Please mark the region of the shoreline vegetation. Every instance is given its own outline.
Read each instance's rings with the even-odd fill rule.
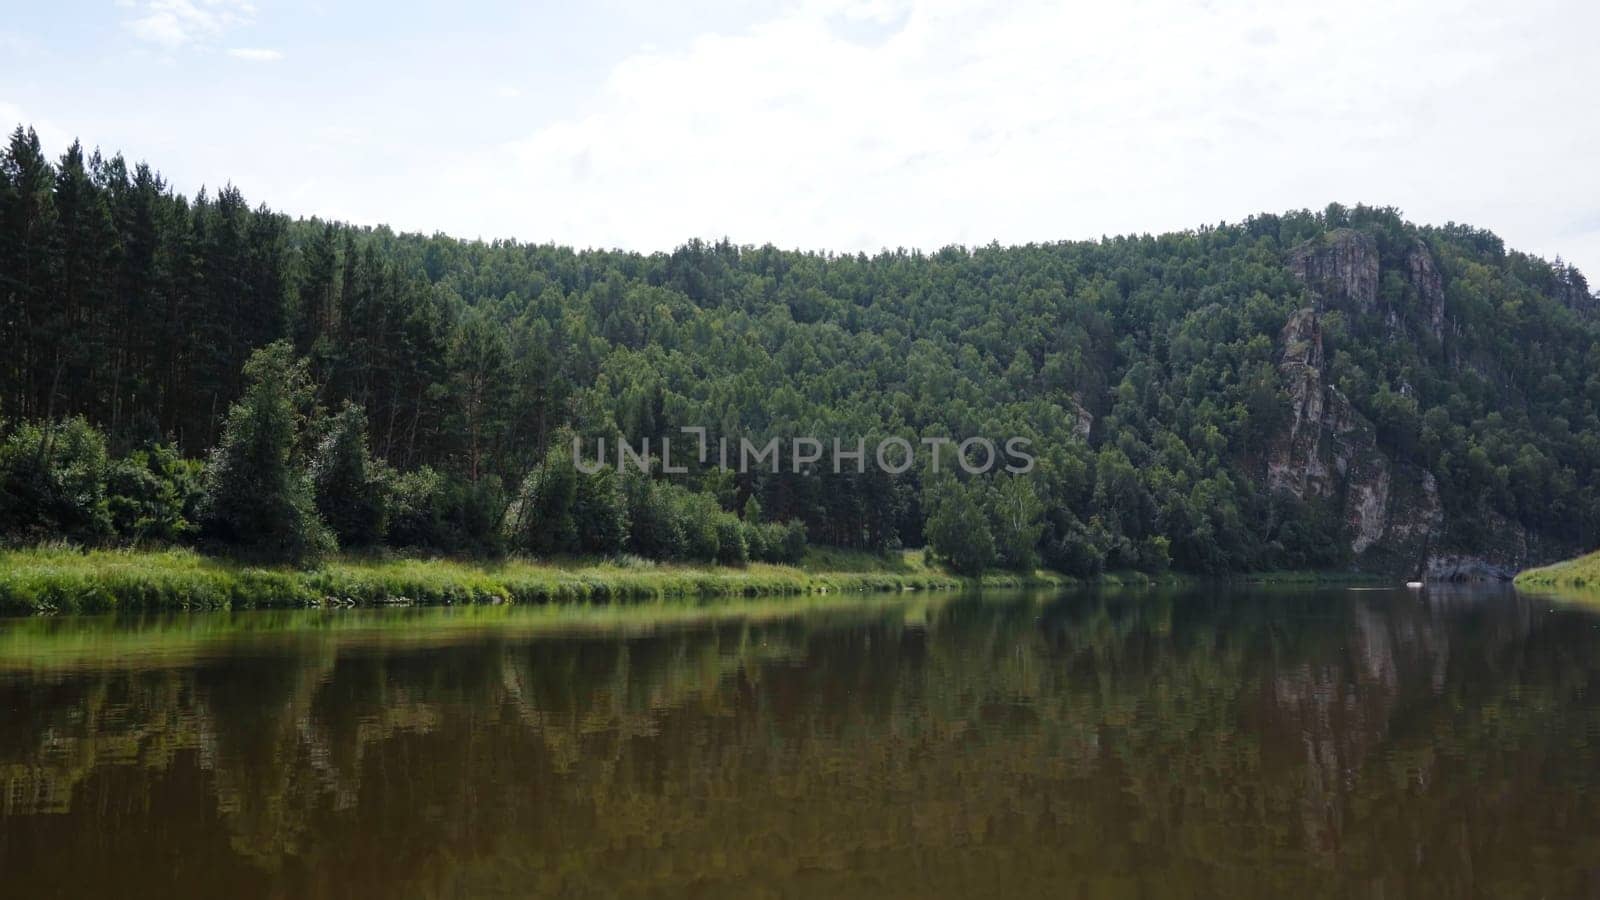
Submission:
[[[308,568],[251,564],[186,550],[92,550],[46,547],[0,552],[0,612],[106,612],[124,609],[233,609],[338,606],[537,604],[625,602],[916,590],[955,589],[978,583],[923,564],[919,553],[868,561],[869,554],[820,555],[816,562],[833,563],[833,569],[754,563],[741,567],[659,563],[628,556],[605,559],[507,559],[496,561],[342,555]],[[1057,584],[1056,575],[987,575],[981,583],[998,587]]]
[[[1583,556],[1545,566],[1526,570],[1518,574],[1513,583],[1518,589],[1554,593],[1592,601],[1600,603],[1600,550]]]
[[[1574,548],[1600,530],[1600,396],[1592,388],[1600,301],[1575,267],[1514,251],[1491,232],[1463,225],[1418,226],[1390,207],[1327,205],[1177,231],[1016,245],[847,253],[693,241],[653,254],[469,239],[289,216],[225,188],[182,196],[148,166],[74,143],[52,159],[34,130],[18,124],[0,152],[0,545],[194,546],[240,559],[340,568],[341,552],[384,557],[656,559],[693,567],[800,566],[811,544],[878,552],[923,545],[960,575],[1042,569],[1088,580],[1130,570],[1221,578],[1272,570],[1417,572],[1429,552],[1482,557],[1514,545]],[[599,449],[602,439],[619,466],[575,465],[573,447]]]
[[[964,577],[929,561],[920,549],[882,554],[813,547],[799,566],[753,563],[743,567],[662,564],[636,558],[473,561],[392,557],[336,556],[313,568],[255,565],[183,549],[147,550],[82,550],[62,545],[27,549],[0,550],[0,614],[362,606],[627,603],[859,593],[1174,583],[1194,580],[1178,574],[1109,573],[1087,581],[1040,569],[1029,573],[991,571],[978,578]],[[1282,572],[1253,574],[1237,580],[1299,583],[1371,580],[1351,573]]]

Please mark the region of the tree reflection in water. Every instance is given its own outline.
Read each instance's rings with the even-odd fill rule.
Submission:
[[[547,612],[505,610],[459,626],[461,613],[276,614],[135,622],[19,620],[0,623],[0,863],[8,896],[641,895],[757,896],[1268,896],[1582,896],[1600,884],[1596,685],[1600,632],[1591,616],[1509,594],[1232,590],[900,599],[747,619],[733,613],[660,626],[629,627],[623,619],[569,629]]]

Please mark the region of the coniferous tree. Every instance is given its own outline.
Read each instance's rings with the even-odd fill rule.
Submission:
[[[366,414],[360,406],[347,402],[343,409],[330,420],[311,465],[311,478],[318,513],[343,548],[368,548],[383,541],[388,519],[390,476],[381,464],[372,459],[368,447]]]
[[[1465,226],[1415,227],[1391,209],[1331,206],[1151,238],[843,256],[692,242],[667,255],[468,241],[287,217],[249,204],[232,186],[185,199],[147,168],[71,146],[52,163],[31,130],[17,128],[0,154],[0,415],[18,426],[79,415],[104,432],[109,453],[169,443],[190,459],[205,455],[246,386],[241,369],[253,350],[286,339],[311,361],[323,407],[353,402],[366,412],[370,455],[404,473],[410,512],[396,540],[457,552],[494,549],[503,532],[504,484],[521,485],[561,430],[652,445],[659,479],[661,442],[681,425],[705,425],[711,442],[816,436],[867,439],[868,453],[881,435],[1025,436],[1045,459],[1026,480],[1043,511],[1033,550],[1045,565],[1079,574],[1126,566],[1220,572],[1259,567],[1368,565],[1353,550],[1348,484],[1282,487],[1284,438],[1298,423],[1289,393],[1313,384],[1340,419],[1340,441],[1388,467],[1396,513],[1439,505],[1444,519],[1439,549],[1578,548],[1600,535],[1600,305],[1573,267],[1509,250],[1494,234]],[[700,464],[656,489],[624,477],[630,549],[669,559],[736,547],[722,513],[755,496],[766,518],[741,532],[753,559],[773,554],[780,521],[821,542],[879,550],[930,543],[935,496],[925,464],[899,474],[829,470],[825,462],[808,472],[763,470],[725,477]],[[1340,241],[1373,256],[1381,275],[1370,303],[1346,304],[1294,273],[1292,259]],[[1023,566],[1034,525],[1001,514],[1023,500],[992,473],[970,483],[1003,564]]]
[[[7,402],[0,412],[21,419],[49,419],[61,371],[53,351],[62,329],[55,293],[60,260],[53,171],[42,150],[36,132],[18,127],[13,133],[0,165],[5,185],[4,208],[0,210],[0,299],[7,305],[0,318],[7,330]]]
[[[302,563],[312,561],[335,548],[335,539],[318,516],[312,486],[296,450],[304,423],[302,411],[312,399],[305,363],[294,358],[291,346],[279,341],[255,352],[245,367],[246,388],[243,397],[228,410],[220,442],[207,465],[200,517],[203,537],[249,557]]]

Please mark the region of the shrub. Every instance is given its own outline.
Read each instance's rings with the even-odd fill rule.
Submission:
[[[543,462],[535,467],[524,481],[506,516],[507,537],[516,548],[540,554],[613,554],[624,548],[628,532],[628,507],[614,471],[606,468],[592,474],[580,472],[563,452],[565,442],[557,439]]]
[[[503,489],[498,479],[491,476],[474,483],[444,475],[428,467],[393,476],[387,543],[393,547],[423,549],[452,554],[498,555],[502,548],[500,530],[505,504]]]
[[[670,501],[676,508],[678,517],[682,524],[684,539],[682,555],[689,559],[708,562],[717,561],[720,556],[720,536],[719,528],[721,517],[728,514],[724,513],[714,498],[708,495],[694,493],[675,485],[667,485]]]
[[[392,485],[386,542],[397,547],[448,549],[445,537],[445,486],[443,476],[431,468],[423,467],[414,471],[395,475]]]
[[[767,544],[768,526],[758,523],[746,518],[744,522],[743,534],[749,558],[758,561],[769,561],[770,552]]]
[[[684,557],[686,544],[685,528],[677,507],[670,499],[669,486],[657,483],[647,473],[631,472],[623,477],[623,493],[629,527],[627,545],[631,552],[641,556],[658,559],[674,559]]]
[[[746,537],[747,530],[744,524],[737,516],[727,512],[722,512],[716,521],[718,546],[717,561],[723,565],[738,566],[745,566],[750,559]]]
[[[12,538],[29,539],[66,537],[76,541],[91,542],[111,535],[112,522],[104,491],[109,467],[104,436],[83,418],[72,418],[55,424],[22,424],[0,444],[0,533]]]
[[[172,446],[158,445],[149,449],[136,451],[110,467],[107,483],[107,504],[113,528],[119,536],[134,541],[155,540],[173,543],[189,538],[196,530],[195,524],[202,495],[203,466],[199,462],[183,459]]]
[[[784,523],[770,523],[751,525],[746,521],[745,534],[749,549],[749,557],[757,561],[786,564],[798,564],[804,557],[807,544],[806,528],[802,522],[792,521]]]

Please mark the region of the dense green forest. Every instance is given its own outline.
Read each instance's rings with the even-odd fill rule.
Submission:
[[[793,559],[807,542],[858,548],[929,547],[961,570],[1044,565],[1073,575],[1125,568],[1213,573],[1278,568],[1415,568],[1441,554],[1487,554],[1513,533],[1518,561],[1590,544],[1600,522],[1600,342],[1593,295],[1576,269],[1509,250],[1492,233],[1464,226],[1416,227],[1393,209],[1331,206],[1174,233],[1043,244],[841,255],[691,241],[669,253],[646,254],[407,234],[289,216],[249,203],[232,186],[184,198],[148,166],[72,147],[52,162],[31,130],[17,128],[0,158],[0,527],[9,543],[163,541],[305,559],[338,547],[396,547],[448,553],[615,554],[737,562]],[[689,476],[583,475],[570,466],[571,437],[659,441],[687,425],[706,425],[714,439],[1027,436],[1040,464],[1028,475],[809,470],[736,474],[694,465]]]

